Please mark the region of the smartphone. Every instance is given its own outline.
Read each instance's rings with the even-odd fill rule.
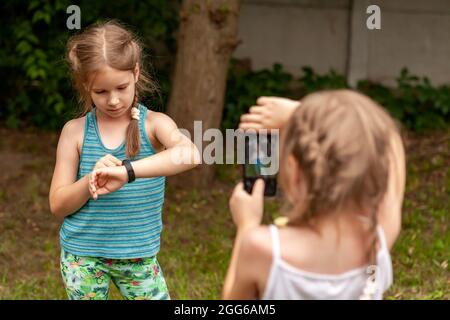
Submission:
[[[244,189],[249,193],[253,191],[253,186],[257,179],[261,178],[264,180],[265,184],[264,196],[275,196],[277,187],[277,175],[273,169],[273,161],[278,161],[277,154],[271,155],[274,149],[272,144],[276,143],[271,135],[253,135],[245,137],[245,162],[243,166],[243,173]]]

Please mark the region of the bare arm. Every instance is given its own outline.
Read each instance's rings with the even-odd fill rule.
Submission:
[[[253,129],[257,130],[262,129],[278,129],[282,130],[285,125],[295,110],[300,105],[299,101],[278,97],[261,97],[257,99],[257,105],[249,108],[249,113],[242,115],[240,120],[239,128],[244,130],[249,129]]]
[[[154,155],[131,163],[135,172],[136,178],[142,178],[160,176],[170,176],[194,168],[200,161],[200,155],[198,150],[191,140],[181,133],[173,120],[165,114],[153,112],[152,114],[155,119],[155,135],[158,141],[167,149]]]
[[[257,281],[255,273],[255,266],[260,259],[261,253],[256,242],[257,236],[252,230],[238,230],[234,245],[230,265],[225,280],[222,294],[224,299],[238,300],[239,299],[257,299],[258,297]]]
[[[162,176],[170,176],[190,169],[196,166],[200,161],[200,155],[198,150],[191,140],[181,133],[172,119],[165,114],[153,112],[152,116],[155,122],[155,135],[157,140],[167,149],[156,154],[131,163],[134,171],[136,178],[148,178]],[[98,195],[104,195],[115,191],[121,188],[128,180],[128,175],[124,166],[118,166],[99,169],[93,171],[90,189],[92,193],[92,197],[96,200]]]
[[[57,149],[56,162],[49,194],[50,209],[53,214],[59,218],[63,218],[75,212],[84,205],[90,196],[88,180],[89,176],[85,176],[76,182],[76,178],[79,161],[79,157],[77,145],[77,138],[82,134],[83,126],[83,122],[78,119],[67,122],[61,133]]]
[[[402,211],[402,207],[405,189],[406,172],[405,153],[402,141],[400,135],[396,132],[391,134],[391,143],[389,151],[389,170],[387,191],[380,208],[379,215],[379,222],[382,226],[386,235],[387,244],[390,250],[399,234],[401,229]]]
[[[236,186],[230,199],[230,210],[232,215],[233,221],[237,228],[237,232],[230,262],[224,283],[223,294],[224,299],[252,299],[257,297],[257,284],[254,267],[260,258],[260,253],[257,245],[259,241],[253,241],[258,238],[252,235],[259,234],[253,232],[261,223],[263,212],[264,182],[259,178],[254,185],[252,194],[248,194],[244,189],[242,181]]]

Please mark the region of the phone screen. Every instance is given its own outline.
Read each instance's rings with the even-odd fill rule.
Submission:
[[[257,135],[253,136],[245,137],[245,153],[244,176],[244,185],[247,192],[251,193],[254,184],[257,179],[260,178],[264,179],[265,183],[265,196],[274,196],[276,193],[276,174],[273,169],[273,161],[275,161],[275,154],[272,158],[272,135]]]

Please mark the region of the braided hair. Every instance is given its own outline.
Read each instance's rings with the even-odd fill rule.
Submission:
[[[388,154],[390,132],[397,130],[395,123],[383,108],[366,96],[350,90],[335,90],[314,93],[305,97],[288,122],[282,136],[279,183],[287,196],[286,206],[283,211],[291,224],[304,224],[314,227],[315,221],[324,215],[329,215],[352,206],[360,208],[362,212],[368,212],[371,222],[369,236],[371,245],[367,253],[367,260],[371,266],[376,266],[377,228],[377,214],[379,205],[386,191],[389,167]],[[293,156],[303,178],[298,188],[294,189],[290,187],[289,180],[290,171],[288,157]],[[361,298],[366,298],[374,294],[376,271],[369,278]],[[377,270],[372,267],[369,271]]]

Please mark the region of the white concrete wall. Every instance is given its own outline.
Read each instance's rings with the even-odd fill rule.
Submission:
[[[382,11],[382,30],[369,32],[369,52],[368,75],[370,79],[387,83],[392,83],[403,66],[407,66],[412,73],[429,77],[434,84],[450,83],[450,0],[386,0],[372,2],[379,5]]]
[[[240,58],[249,57],[252,61],[252,68],[257,69],[271,67],[273,63],[278,62],[284,65],[287,70],[298,75],[301,71],[301,66],[310,65],[320,72],[327,72],[331,67],[340,72],[345,72],[346,60],[346,48],[348,41],[348,1],[315,1],[299,0],[295,1],[283,0],[253,0],[244,0],[241,7],[239,26],[239,37],[243,42],[237,49],[234,56]]]
[[[354,81],[360,78],[366,78],[388,84],[393,84],[402,67],[408,67],[412,73],[422,76],[428,76],[434,84],[450,83],[450,0],[243,0],[240,14],[239,37],[243,41],[234,54],[235,58],[251,58],[253,69],[270,68],[275,61],[283,64],[287,70],[297,75],[301,73],[301,66],[309,65],[322,74],[332,68],[341,73],[346,74]],[[368,16],[365,11],[367,4],[378,4],[381,9],[381,30],[368,30],[364,22]]]

